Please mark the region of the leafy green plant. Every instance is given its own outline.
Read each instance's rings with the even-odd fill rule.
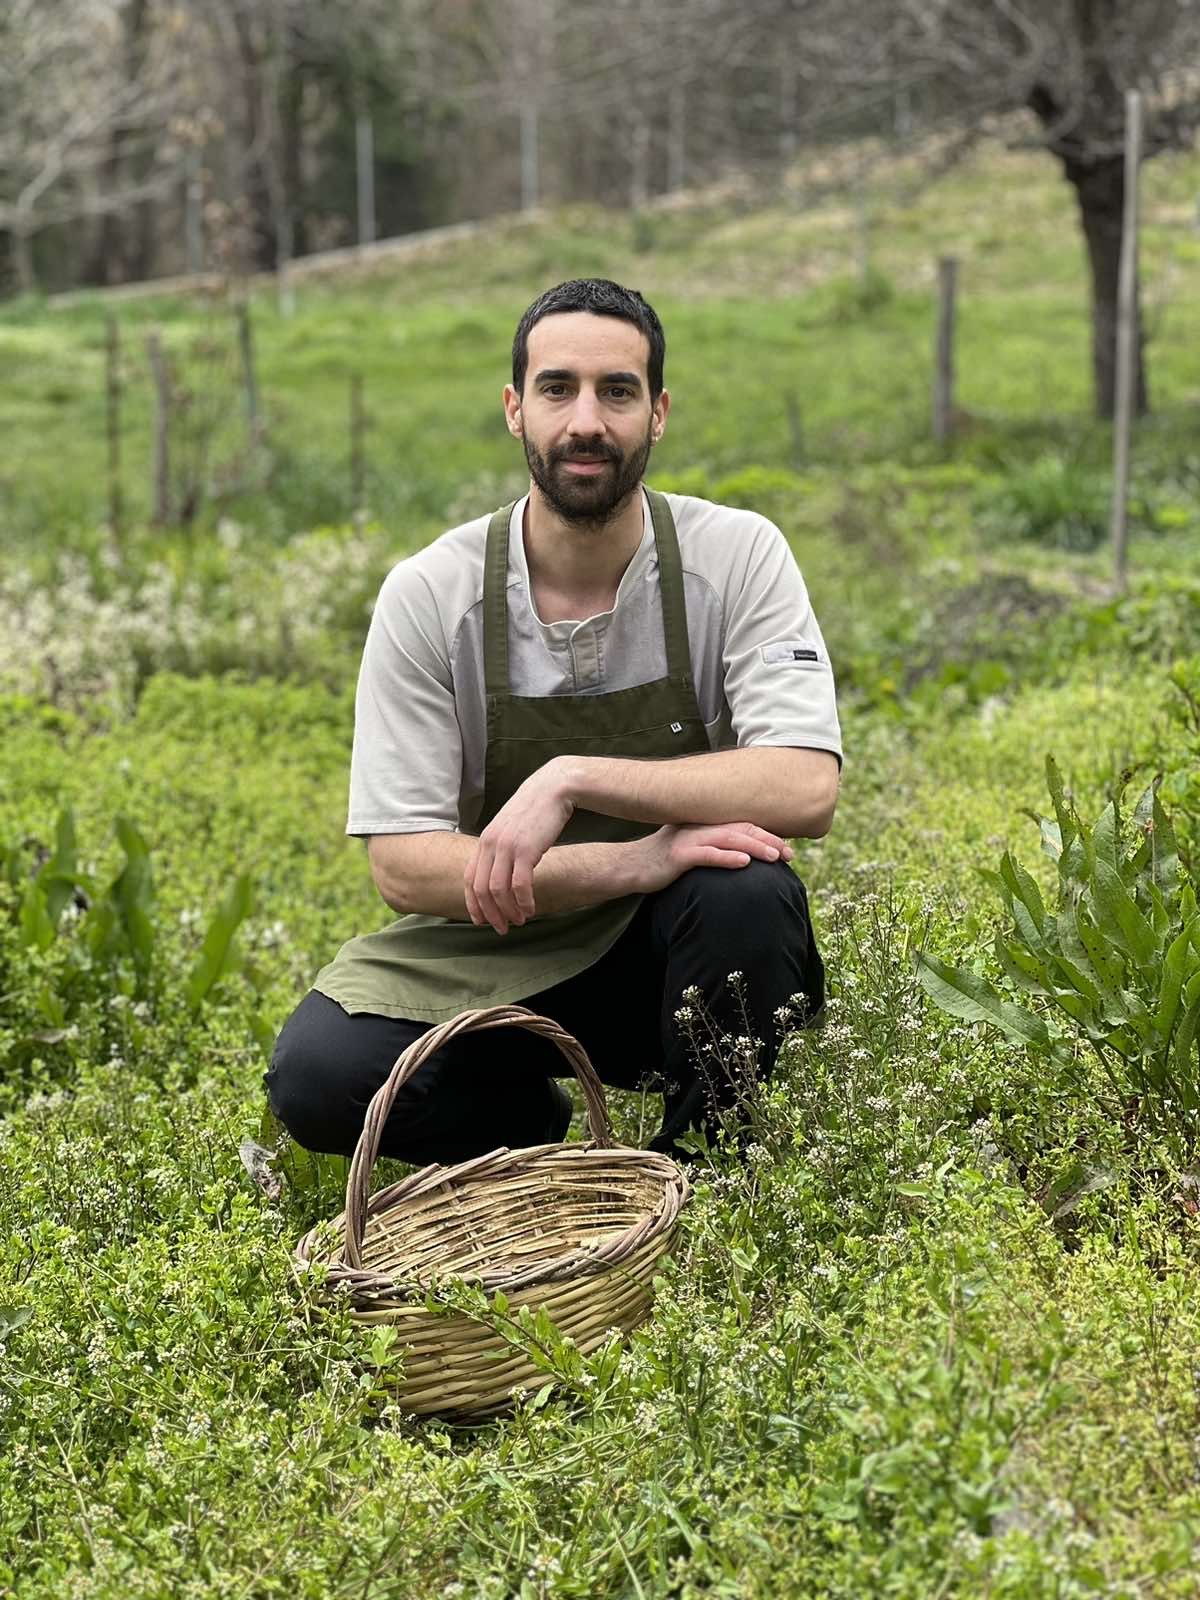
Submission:
[[[1200,655],[1175,662],[1168,676],[1176,695],[1167,708],[1170,720],[1183,734],[1182,745],[1164,775],[1161,790],[1162,798],[1175,809],[1181,853],[1194,869],[1194,853],[1200,838]]]
[[[976,512],[983,526],[1002,537],[1026,539],[1068,550],[1089,550],[1101,543],[1108,533],[1110,507],[1109,488],[1104,476],[1060,455],[1043,455],[1025,467],[1008,473],[998,488],[976,494]]]
[[[125,860],[115,878],[102,892],[79,865],[74,814],[68,807],[57,818],[53,852],[35,844],[35,860],[30,871],[27,849],[15,844],[0,851],[0,875],[12,889],[18,946],[43,954],[62,941],[66,944],[65,958],[57,970],[57,987],[43,983],[38,999],[39,1010],[52,1027],[63,1028],[89,990],[118,988],[118,969],[124,960],[132,964],[136,999],[147,1000],[154,994],[161,951],[153,866],[149,848],[139,829],[125,817],[117,817],[114,829]],[[239,874],[209,923],[185,986],[185,1004],[193,1014],[200,1009],[222,976],[237,966],[236,931],[253,909],[252,887],[246,874]],[[64,915],[69,905],[76,912],[69,925],[78,927],[77,937],[67,937]]]
[[[1114,798],[1092,825],[1080,818],[1052,757],[1047,759],[1047,776],[1055,817],[1038,817],[1043,849],[1057,867],[1057,903],[1048,910],[1034,877],[1007,851],[987,878],[999,894],[1013,926],[994,938],[993,957],[1008,987],[1024,997],[1013,1001],[976,969],[950,966],[925,952],[918,955],[918,972],[925,990],[942,1009],[964,1020],[991,1024],[1062,1071],[1072,1072],[1077,1045],[1090,1045],[1105,1072],[1120,1113],[1164,1140],[1175,1159],[1188,1160],[1200,1143],[1200,1074],[1196,1071],[1200,1025],[1200,924],[1195,886],[1181,867],[1172,827],[1152,783],[1126,820]]]

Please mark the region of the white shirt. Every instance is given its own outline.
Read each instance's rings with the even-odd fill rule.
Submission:
[[[352,835],[438,831],[474,832],[481,809],[486,745],[482,597],[488,515],[451,530],[393,568],[382,586],[366,640],[358,683],[347,832]],[[842,754],[832,669],[801,573],[781,531],[758,513],[669,494],[681,556],[693,677],[711,749],[764,745],[806,747]],[[508,583],[510,692],[525,696],[607,693],[659,679],[667,673],[656,546],[645,496],[643,537],[620,581],[613,609],[582,621],[541,622],[533,601],[523,536],[524,499],[515,506],[510,525]]]

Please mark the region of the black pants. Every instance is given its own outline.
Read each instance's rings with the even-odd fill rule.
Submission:
[[[582,973],[524,999],[523,1005],[558,1022],[581,1042],[603,1083],[633,1089],[646,1082],[664,1095],[664,1121],[650,1148],[671,1152],[676,1137],[694,1125],[712,1131],[716,1117],[734,1108],[755,1074],[765,1078],[772,1068],[782,1030],[776,1012],[798,996],[794,1026],[815,1017],[823,1002],[824,972],[814,941],[804,886],[786,864],[751,861],[744,869],[696,868],[644,900],[630,925],[607,953]],[[553,1080],[571,1070],[552,1042],[515,1028],[456,1037],[434,1054],[401,1091],[384,1132],[382,1153],[416,1163],[461,1161],[503,1145],[515,1147],[559,1139],[565,1130],[568,1101]],[[315,990],[307,995],[280,1032],[266,1084],[272,1109],[298,1142],[315,1151],[352,1154],[362,1127],[365,1108],[400,1054],[432,1024],[365,1013],[351,1015]],[[674,1017],[692,985],[720,1034],[762,1040],[757,1067],[720,1070],[730,1052],[698,1053]]]

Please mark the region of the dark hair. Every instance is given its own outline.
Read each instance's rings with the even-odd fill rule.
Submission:
[[[528,364],[528,336],[533,326],[544,317],[558,313],[581,312],[621,319],[631,323],[646,335],[649,345],[647,374],[651,401],[656,400],[662,391],[665,354],[665,335],[657,314],[640,293],[605,279],[580,279],[566,281],[546,291],[533,302],[520,319],[513,342],[512,357],[513,387],[522,393]]]

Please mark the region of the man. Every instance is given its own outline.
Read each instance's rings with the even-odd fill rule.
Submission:
[[[365,838],[374,882],[399,921],[343,946],[282,1030],[267,1083],[275,1113],[304,1146],[339,1153],[353,1150],[368,1102],[404,1049],[431,1026],[469,1008],[515,1002],[554,1019],[581,1041],[603,1081],[632,1088],[647,1078],[664,1093],[664,1122],[651,1147],[672,1152],[688,1127],[707,1128],[747,1090],[746,1062],[697,1060],[675,1014],[694,985],[717,1031],[761,1041],[759,1072],[769,1072],[779,1042],[779,1010],[795,998],[809,1021],[823,1002],[823,970],[787,839],[825,834],[836,804],[841,749],[831,669],[801,576],[780,531],[757,514],[643,488],[644,467],[668,420],[662,324],[641,296],[606,280],[577,280],[549,289],[520,319],[503,406],[509,431],[523,443],[531,477],[529,494],[515,505],[452,530],[394,568],[384,583],[367,638],[357,692],[348,831]],[[568,1070],[553,1044],[515,1027],[455,1037],[403,1088],[386,1126],[382,1152],[416,1162],[459,1161],[495,1148],[560,1140],[569,1124],[571,1099],[553,1077]]]

